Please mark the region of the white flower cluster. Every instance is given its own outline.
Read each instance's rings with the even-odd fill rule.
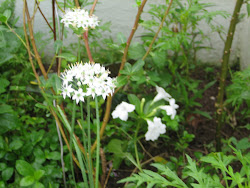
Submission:
[[[163,99],[169,102],[169,105],[164,105],[157,107],[160,109],[165,110],[167,115],[169,115],[173,120],[177,112],[176,111],[176,110],[179,106],[175,103],[175,99],[170,96],[163,88],[156,86],[157,94],[153,100],[152,104],[153,103]],[[166,125],[165,125],[161,122],[161,118],[155,117],[154,117],[153,121],[147,120],[148,126],[148,130],[146,134],[145,133],[145,138],[148,142],[150,140],[154,141],[157,140],[160,135],[160,134],[164,134],[166,131]],[[114,111],[112,112],[112,116],[115,120],[115,118],[119,118],[124,121],[127,121],[129,112],[133,112],[135,110],[135,106],[131,104],[124,102],[122,102],[122,103],[118,105]]]
[[[69,27],[69,25],[71,25],[75,28],[83,28],[84,30],[88,30],[88,28],[96,28],[94,27],[98,26],[98,22],[99,22],[97,17],[93,15],[91,16],[88,15],[90,14],[86,11],[82,9],[75,9],[71,10],[67,10],[62,19],[61,22],[64,23],[65,27]]]
[[[110,94],[112,95],[114,91],[116,80],[115,78],[111,78],[108,76],[110,72],[104,68],[104,67],[99,64],[93,64],[87,63],[83,64],[81,63],[77,63],[73,65],[72,64],[70,68],[69,69],[64,71],[61,75],[62,81],[63,81],[62,86],[62,94],[64,99],[65,99],[67,95],[69,97],[76,101],[77,105],[80,101],[84,102],[84,97],[87,96],[92,96],[93,98],[96,96],[102,96],[104,100]]]

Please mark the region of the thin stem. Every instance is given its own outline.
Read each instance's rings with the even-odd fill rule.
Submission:
[[[90,17],[93,13],[96,5],[98,1],[99,0],[95,0],[90,11],[90,15],[89,13]]]
[[[143,57],[142,59],[145,60],[151,50],[152,47],[156,39],[157,38],[159,33],[162,28],[167,15],[168,15],[170,8],[172,4],[173,0],[171,0],[169,4],[168,8],[167,8],[162,20],[160,25],[153,39],[150,44],[148,49],[146,53]]]
[[[67,187],[66,184],[66,180],[65,169],[65,165],[63,157],[63,145],[62,138],[60,132],[59,126],[57,120],[56,122],[56,126],[59,140],[60,146],[61,158],[61,162],[63,174],[63,178],[64,186],[65,188]],[[54,107],[56,107],[56,103],[54,99],[53,102]]]
[[[80,46],[81,38],[79,36],[78,41],[78,51],[77,55],[78,53],[77,60],[79,63],[81,59],[81,55]]]
[[[84,40],[85,46],[89,60],[92,64],[94,62],[90,49],[88,39],[88,31],[87,31],[83,34],[83,38]]]
[[[10,30],[13,34],[15,34],[25,47],[28,51],[28,48],[26,44],[20,36],[16,33],[14,29],[11,28],[7,22],[5,22],[6,25]],[[35,57],[35,56],[30,50],[31,55]]]
[[[138,24],[140,17],[140,16],[147,1],[148,0],[143,0],[143,1],[141,5],[138,10],[136,18],[134,23],[134,27],[133,27],[129,37],[127,41],[126,48],[125,46],[124,54],[122,60],[121,67],[120,65],[120,69],[121,71],[124,67],[124,63],[125,64],[128,51],[128,49],[130,45],[132,39],[134,35],[136,30],[137,30]],[[103,119],[101,128],[100,133],[100,139],[103,136],[106,126],[109,120],[111,107],[112,101],[112,96],[108,96],[106,106],[104,117]],[[94,151],[97,144],[97,139],[92,146],[91,151],[92,152]],[[118,77],[120,74],[119,72]]]
[[[31,20],[29,12],[27,2],[28,1],[24,0],[25,10],[27,18],[28,25],[30,37],[34,52],[35,53],[35,57],[38,63],[40,69],[46,81],[48,78],[48,77],[43,64],[37,49],[34,37],[32,22],[32,18]]]
[[[38,4],[37,0],[36,1],[36,3],[39,11],[46,22],[52,32],[54,33],[54,31],[50,24],[49,23],[45,16],[40,8],[39,3]]]
[[[89,179],[91,187],[94,187],[93,170],[92,172],[92,161],[91,146],[91,132],[90,117],[91,116],[90,109],[90,97],[87,97],[87,120],[88,132],[87,130],[88,138],[88,147],[87,149],[88,153],[88,157],[87,155],[89,162],[88,161],[89,165],[89,169],[90,169],[89,175]]]
[[[70,138],[70,155],[71,169],[74,182],[76,188],[76,182],[75,178],[74,169],[72,157],[73,153],[72,147],[73,141],[73,136],[75,121],[75,115],[76,107],[76,103],[77,102],[73,101],[72,117],[71,125]]]
[[[137,144],[137,137],[140,127],[140,121],[137,126],[134,138],[134,142],[135,152],[137,164],[140,171],[142,172],[142,168],[141,167],[138,153]]]
[[[141,14],[143,11],[143,9],[147,1],[148,0],[143,0],[143,1],[138,9],[138,10],[135,22],[134,21],[134,25],[132,29],[129,37],[126,44],[126,47],[125,47],[122,59],[119,72],[118,76],[120,75],[120,71],[124,68],[125,63],[127,59],[128,50],[132,39],[137,29],[139,22]]]
[[[96,115],[97,133],[96,131],[97,138],[97,142],[96,155],[96,166],[95,181],[95,188],[98,188],[99,176],[99,162],[100,158],[99,160],[100,146],[100,124],[99,113],[98,100],[96,95],[95,99]]]

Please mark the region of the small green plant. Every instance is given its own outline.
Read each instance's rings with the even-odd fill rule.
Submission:
[[[226,155],[222,153],[212,153],[206,156],[200,158],[199,166],[196,161],[192,160],[190,156],[186,155],[187,160],[187,164],[184,168],[182,172],[182,179],[173,171],[166,165],[161,164],[157,163],[151,165],[156,168],[158,172],[154,172],[150,170],[144,170],[138,174],[134,174],[130,177],[121,180],[117,183],[134,182],[134,184],[129,184],[128,187],[145,187],[149,188],[154,187],[174,187],[178,188],[199,187],[213,187],[220,188],[226,187],[228,188],[237,186],[242,188],[250,186],[250,171],[249,167],[250,163],[249,158],[249,153],[243,154],[241,150],[237,150],[232,146],[230,146],[234,152],[233,151],[234,155]],[[241,166],[240,170],[234,170],[232,166],[234,162],[240,162]]]

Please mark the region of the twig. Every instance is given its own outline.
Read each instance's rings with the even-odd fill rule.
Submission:
[[[112,162],[111,164],[112,166],[110,168],[108,174],[106,178],[105,183],[103,187],[104,188],[106,188],[109,178],[110,175],[113,168]]]
[[[147,1],[148,0],[143,0],[143,1],[138,9],[138,11],[136,17],[136,21],[135,19],[134,25],[132,29],[129,37],[126,44],[126,47],[125,47],[122,59],[119,71],[118,76],[120,76],[120,72],[124,67],[125,63],[127,59],[128,50],[132,39],[137,29],[139,22],[140,17],[142,12],[143,12],[143,9]]]
[[[33,29],[29,13],[27,2],[28,1],[24,0],[25,7],[25,11],[26,13],[27,19],[29,30],[30,37],[33,48],[35,55],[35,57],[38,63],[40,69],[46,81],[48,78],[48,77],[42,62],[39,54],[37,50],[36,44],[34,38]]]
[[[162,20],[160,25],[153,39],[150,44],[148,49],[146,53],[143,57],[142,60],[145,60],[151,50],[152,47],[155,41],[158,36],[159,33],[162,28],[167,15],[168,15],[170,8],[172,4],[173,0],[171,0],[169,4],[168,8],[167,8]]]
[[[41,9],[40,10],[39,2],[38,4],[37,0],[36,1],[36,3],[39,11],[46,22],[49,27],[54,34],[54,30],[53,29],[44,15]]]
[[[130,45],[131,41],[138,26],[138,21],[139,23],[140,16],[147,1],[148,0],[143,0],[142,4],[141,5],[138,10],[135,22],[134,23],[134,27],[133,27],[129,37],[127,41],[126,48],[125,46],[124,54],[122,60],[121,67],[120,65],[120,70],[122,70],[126,61],[127,53],[128,53],[128,49]],[[101,128],[100,133],[100,137],[101,139],[104,133],[105,129],[105,128],[108,122],[110,115],[112,100],[112,96],[108,96],[106,106],[105,112]],[[93,145],[92,146],[91,151],[92,153],[95,149],[97,142],[97,140],[96,139]],[[120,74],[119,72],[118,77]]]

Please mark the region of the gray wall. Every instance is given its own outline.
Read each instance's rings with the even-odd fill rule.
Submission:
[[[117,32],[123,32],[127,36],[128,36],[132,27],[137,11],[134,0],[99,0],[100,4],[97,5],[95,15],[102,19],[102,22],[112,21],[112,27],[111,25],[112,34],[115,38]],[[250,65],[250,55],[249,51],[250,43],[250,18],[245,17],[244,19],[237,27],[232,49],[231,62],[235,62],[237,58],[240,58],[241,66],[243,69]],[[215,33],[211,34],[211,32],[207,25],[201,22],[201,26],[206,34],[211,38],[211,43],[213,50],[203,50],[199,51],[198,55],[198,59],[206,63],[214,63],[219,64],[222,54],[224,43],[219,37],[219,35]],[[227,11],[232,14],[236,1],[236,0],[207,0],[203,2],[210,2],[216,4],[213,8],[213,10],[223,10]],[[48,34],[49,30],[45,22],[39,12],[36,14],[34,26],[35,31],[42,31]],[[48,18],[51,18],[51,0],[45,0],[41,2],[40,6],[43,11]],[[22,25],[22,16],[23,0],[16,0],[16,15],[21,17],[18,24]],[[230,19],[225,20],[224,18],[218,17],[215,21],[224,25],[226,32],[230,22]],[[148,4],[153,3],[164,3],[166,0],[148,0]],[[34,0],[27,0],[31,11],[34,5]],[[73,36],[72,36],[65,41],[68,43],[78,40]],[[139,36],[142,30],[140,27],[138,31],[135,36]],[[242,11],[242,12],[246,12],[246,5],[244,5]],[[149,18],[148,14],[143,14],[144,18]],[[146,10],[150,7],[146,5],[145,10]]]

